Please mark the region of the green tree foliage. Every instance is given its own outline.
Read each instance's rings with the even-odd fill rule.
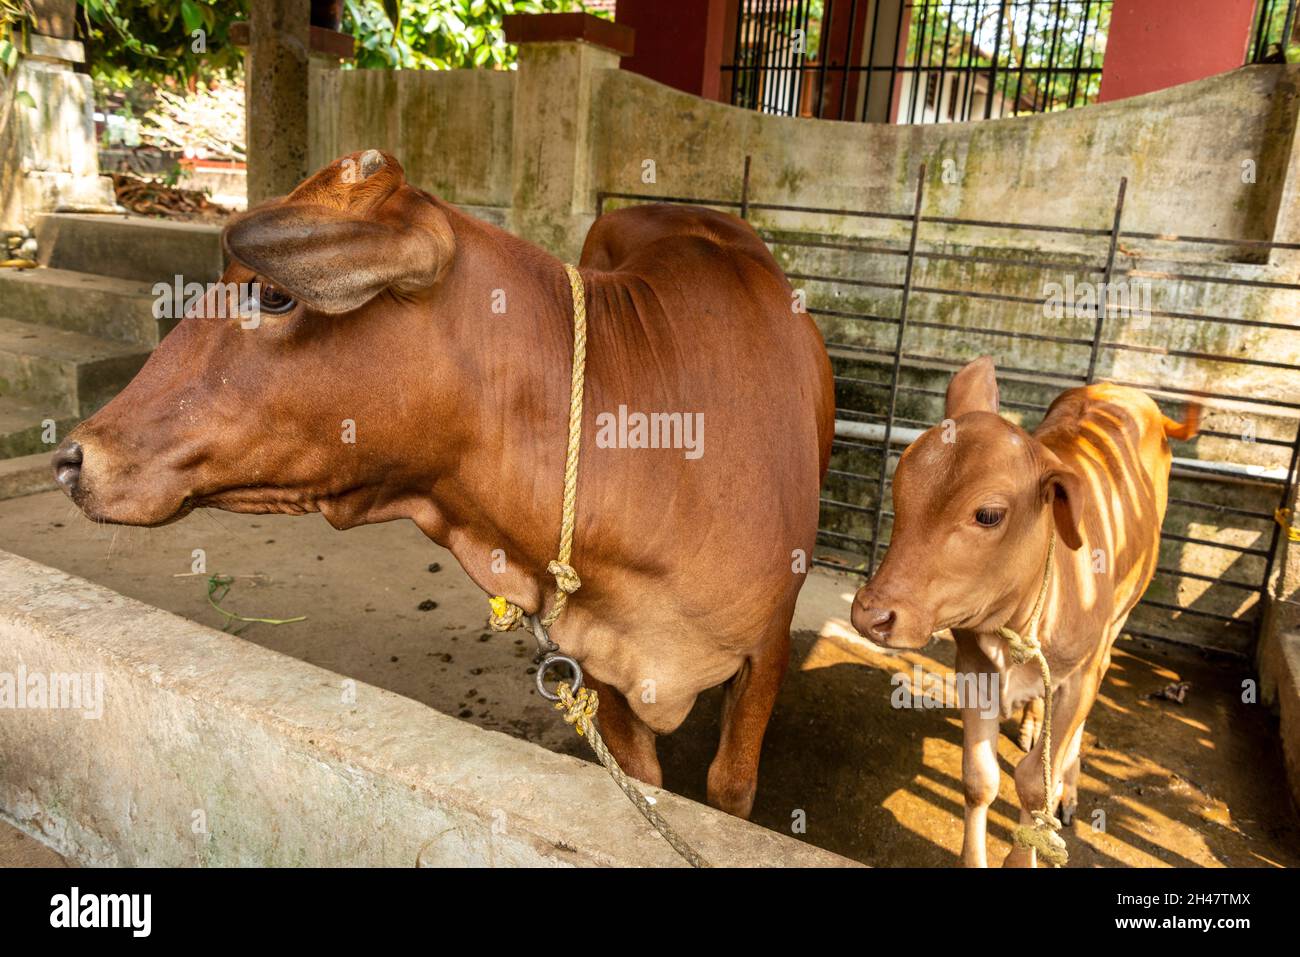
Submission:
[[[229,42],[229,24],[248,18],[249,0],[80,0],[80,18],[92,69],[99,78],[124,86],[130,78],[155,80],[165,78],[187,81],[239,70],[243,53]],[[504,14],[582,11],[582,0],[344,0],[343,29],[357,39],[356,68],[416,68],[510,67],[517,51],[505,42],[501,27]]]
[[[395,27],[392,16],[393,0],[345,0],[344,31],[352,34],[359,42],[355,64],[359,68],[425,68],[508,67],[515,62],[516,49],[505,42],[501,26],[504,15],[511,13],[531,14],[582,11],[582,0],[403,0]]]
[[[87,59],[97,77],[123,87],[135,79],[160,79],[165,77],[183,81],[234,72],[242,65],[242,52],[231,44],[227,35],[231,23],[248,18],[249,0],[85,0],[79,0],[81,30],[87,49]]]

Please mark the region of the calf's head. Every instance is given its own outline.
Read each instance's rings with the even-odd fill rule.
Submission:
[[[860,634],[881,645],[897,648],[924,647],[934,632],[953,627],[989,632],[1008,622],[1017,610],[1033,600],[1040,585],[1048,539],[1053,525],[1062,544],[1079,549],[1083,489],[1080,477],[1039,441],[998,415],[999,397],[992,360],[985,356],[967,365],[953,377],[946,394],[945,422],[924,432],[902,455],[893,478],[893,530],[887,555],[872,579],[855,596],[851,620]]]
[[[429,315],[454,252],[454,237],[446,216],[432,199],[406,185],[401,167],[392,156],[371,150],[346,156],[306,180],[288,197],[248,211],[228,224],[222,238],[231,261],[220,282],[192,305],[126,389],[69,435],[54,455],[55,478],[87,515],[99,521],[139,525],[162,525],[202,505],[249,512],[323,512],[335,524],[354,524],[399,496],[412,445],[400,438],[428,428],[445,411],[429,405],[454,392],[435,381],[446,371],[430,341],[436,326]],[[349,422],[367,441],[348,441]]]

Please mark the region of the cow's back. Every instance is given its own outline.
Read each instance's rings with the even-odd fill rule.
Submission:
[[[1088,563],[1095,571],[1098,561],[1104,561],[1114,593],[1117,617],[1128,613],[1152,579],[1158,560],[1160,532],[1167,506],[1171,455],[1162,415],[1152,398],[1136,389],[1101,383],[1066,391],[1055,400],[1034,435],[1083,477],[1088,497],[1083,513]]]

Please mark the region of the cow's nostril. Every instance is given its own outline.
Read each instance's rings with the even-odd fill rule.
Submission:
[[[82,447],[76,441],[67,441],[57,449],[52,458],[52,465],[56,482],[70,495],[74,494],[78,487],[83,457]]]
[[[897,616],[892,610],[877,608],[868,608],[864,617],[869,632],[873,638],[886,639],[890,637]]]

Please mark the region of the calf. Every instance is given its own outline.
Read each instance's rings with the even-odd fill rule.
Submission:
[[[994,363],[985,356],[960,369],[947,388],[945,422],[924,432],[902,455],[893,478],[894,529],[888,553],[874,577],[856,593],[852,622],[862,636],[887,647],[912,650],[926,645],[936,631],[951,629],[957,647],[957,672],[980,674],[999,688],[1002,716],[1045,692],[1037,662],[1014,663],[1001,627],[1024,634],[1036,626],[1052,679],[1052,809],[1060,803],[1069,818],[1077,802],[1078,760],[1084,724],[1110,660],[1111,646],[1155,572],[1171,462],[1169,438],[1188,439],[1195,433],[1199,409],[1193,406],[1184,425],[1164,417],[1150,398],[1137,390],[1103,383],[1069,390],[1058,397],[1032,435],[1000,417]],[[985,867],[987,811],[1000,789],[996,746],[1000,718],[974,704],[963,707],[964,865]],[[1022,825],[1031,825],[1031,813],[1045,806],[1042,735],[1014,771]],[[1015,846],[1005,863],[1034,866],[1035,850]],[[1041,618],[1030,621],[1042,596]]]
[[[211,301],[176,325],[127,389],[72,433],[55,456],[56,478],[87,515],[98,521],[157,526],[203,507],[245,512],[321,513],[337,528],[406,518],[453,553],[476,584],[535,614],[555,586],[546,568],[559,542],[575,305],[563,263],[544,251],[409,185],[394,157],[374,150],[343,157],[304,182],[289,197],[250,211],[226,227],[227,284],[261,283],[259,324],[225,318]],[[587,362],[573,558],[582,582],[550,635],[564,653],[576,657],[601,695],[599,726],[611,750],[629,774],[660,784],[654,734],[675,730],[705,688],[727,685],[719,748],[707,775],[710,803],[746,817],[754,798],[761,741],[788,658],[790,620],[816,534],[819,484],[828,464],[834,417],[831,371],[821,337],[759,236],[736,217],[700,208],[649,206],[610,213],[591,227],[580,264],[587,307]],[[600,436],[598,423],[635,414],[693,424],[689,448]]]

